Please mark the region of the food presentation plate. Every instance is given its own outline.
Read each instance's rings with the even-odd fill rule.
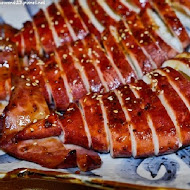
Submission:
[[[36,164],[30,162],[19,160],[6,154],[2,151],[0,151],[0,178],[6,178],[6,179],[18,177],[37,177],[47,179],[51,181],[56,180],[68,183],[80,184],[92,187],[107,188],[121,187],[131,189],[165,189],[170,188],[177,189],[190,189],[190,147],[187,147],[174,154],[148,158],[146,159],[133,159],[135,158],[124,159],[120,158],[116,159],[112,159],[109,154],[102,154],[101,158],[103,162],[101,168],[88,172],[79,172],[77,168],[71,169],[50,169],[44,168]],[[24,22],[31,19],[30,15],[35,13],[41,8],[48,6],[51,2],[50,0],[46,0],[44,5],[32,5],[28,6],[20,5],[0,5],[0,22],[5,22],[17,28],[21,28]]]

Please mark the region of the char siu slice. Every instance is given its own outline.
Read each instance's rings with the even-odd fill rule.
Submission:
[[[83,7],[81,4],[85,4],[86,5],[84,0],[80,1],[82,0],[75,0],[74,3],[74,4],[76,7],[77,11],[83,20],[88,29],[90,33],[95,35],[98,40],[102,39],[101,38],[101,34],[100,32],[93,23],[92,18],[94,15],[89,13],[89,10]]]
[[[190,88],[189,90],[190,83],[182,74],[174,69],[173,69],[169,67],[165,67],[167,68],[157,70],[155,71],[162,75],[167,77],[168,81],[176,92],[177,92],[180,97],[186,105],[190,112]]]
[[[44,63],[46,64],[42,65],[42,66],[44,74],[45,74],[46,80],[45,82],[48,83],[48,87],[50,88],[51,93],[54,100],[56,109],[59,110],[63,111],[64,110],[69,106],[69,98],[66,89],[65,81],[63,79],[63,74],[59,68],[57,63],[54,57],[54,55],[51,55]]]
[[[106,94],[102,97],[97,97],[100,99],[100,103],[103,114],[104,119],[104,123],[107,128],[110,144],[110,153],[112,157],[130,157],[132,154],[132,145],[129,126],[124,113],[122,109],[121,105],[115,93],[111,92]]]
[[[44,10],[40,10],[33,18],[33,21],[38,34],[40,39],[40,42],[44,49],[46,53],[50,53],[53,52],[54,48],[56,47],[52,32],[50,28],[49,24],[43,11]]]
[[[154,155],[154,148],[153,135],[151,129],[148,124],[146,116],[140,106],[141,105],[141,101],[135,97],[129,86],[124,86],[124,88],[119,88],[118,93],[122,102],[122,106],[124,107],[128,124],[131,136],[132,146],[132,155],[137,158],[138,157],[145,157],[148,155]]]
[[[97,99],[98,95],[96,94],[92,93],[90,94],[85,96],[80,100],[80,104],[84,113],[84,116],[90,133],[92,144],[92,149],[99,152],[108,152],[109,150],[109,141],[108,137],[107,130],[104,124],[104,119],[100,104],[98,98]]]
[[[160,47],[166,54],[167,58],[173,58],[177,53],[177,51],[171,45],[169,41],[161,35],[159,30],[161,30],[161,29],[157,24],[151,15],[152,12],[150,8],[149,7],[145,7],[147,8],[142,9],[140,15],[141,20],[142,22],[154,38],[158,43]]]
[[[107,27],[111,25],[115,25],[117,21],[121,18],[117,18],[119,19],[117,20],[116,20],[110,16],[99,3],[97,0],[87,0],[89,6],[91,11],[92,11],[94,15],[101,24],[105,27]],[[102,1],[101,3],[103,3]]]
[[[147,79],[151,79],[151,81],[152,89],[157,91],[159,99],[167,111],[176,128],[177,134],[179,138],[180,142],[179,147],[181,146],[185,146],[188,144],[190,137],[189,131],[190,127],[190,115],[189,111],[184,103],[180,97],[177,93],[172,87],[169,83],[166,77],[159,74],[155,72],[156,73],[151,74],[149,78]]]
[[[55,3],[52,3],[47,9],[47,11],[51,20],[51,22],[52,22],[58,37],[61,45],[64,45],[62,44],[67,43],[73,41],[73,40],[70,33],[64,18],[63,16],[56,6]]]
[[[86,94],[87,94],[87,90],[84,82],[81,76],[81,71],[75,67],[75,61],[72,55],[72,53],[67,45],[64,45],[57,49],[56,52],[58,62],[60,62],[62,68],[68,82],[69,87],[70,91],[69,93],[72,95],[73,99],[73,101],[77,101],[78,100]]]
[[[115,38],[113,33],[115,32],[113,31],[112,30],[110,26],[108,29],[104,31],[102,39],[103,39],[103,44],[109,56],[112,60],[115,65],[116,65],[122,76],[124,84],[129,83],[131,82],[132,78],[137,78],[137,75],[134,67],[130,62],[130,61],[120,45]]]
[[[175,151],[179,148],[179,139],[176,133],[176,131],[175,127],[166,110],[157,96],[157,94],[151,90],[150,86],[145,83],[141,80],[138,81],[132,84],[134,93],[136,97],[141,99],[141,107],[144,111],[147,117],[149,125],[150,126],[152,130],[153,138],[155,149],[155,155],[174,152]]]
[[[93,35],[89,35],[84,39],[85,41],[86,47],[87,45],[89,55],[95,59],[96,65],[99,69],[102,74],[102,76],[101,76],[105,81],[106,82],[109,89],[112,90],[116,88],[122,84],[121,81],[121,80],[116,70],[114,65],[111,63],[104,50],[99,43],[95,38]]]
[[[173,9],[172,8],[166,1],[162,0],[152,0],[154,1],[149,1],[159,14],[162,19],[166,24],[170,30],[173,34],[175,36],[179,39],[181,43],[183,48],[185,48],[189,45],[190,41],[190,37],[188,35],[186,30],[176,15]]]
[[[97,66],[93,64],[93,60],[89,57],[88,52],[86,48],[83,43],[84,42],[80,40],[75,42],[74,43],[71,47],[72,47],[72,53],[76,58],[76,62],[78,62],[80,66],[80,70],[84,72],[84,75],[89,86],[89,91],[94,92],[104,92],[104,87],[101,81],[95,66]]]
[[[81,146],[85,148],[90,148],[91,144],[90,143],[90,138],[87,133],[85,127],[85,125],[83,117],[81,111],[77,105],[71,103],[66,112],[60,120],[62,125],[63,133],[64,131],[63,135],[62,140],[64,144],[72,144]]]
[[[130,59],[131,59],[133,64],[137,71],[138,76],[140,79],[143,75],[144,74],[150,71],[155,67],[149,59],[145,54],[143,50],[140,46],[136,41],[134,37],[128,27],[125,22],[120,21],[118,24],[117,28],[121,39],[121,43],[127,53],[128,55],[129,53]]]
[[[60,9],[63,13],[66,18],[68,23],[69,23],[73,30],[77,39],[83,39],[88,33],[89,32],[87,28],[86,29],[86,25],[82,22],[84,21],[80,18],[80,16],[77,12],[74,7],[69,1],[70,0],[60,0],[59,5]]]

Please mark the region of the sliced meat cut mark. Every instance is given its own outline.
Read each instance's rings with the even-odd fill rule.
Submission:
[[[104,125],[104,119],[100,104],[99,99],[98,101],[97,96],[99,95],[92,93],[83,97],[79,102],[83,110],[85,119],[90,133],[92,144],[92,149],[99,152],[103,152],[105,153],[109,152],[109,141],[107,131]]]
[[[188,35],[186,30],[176,15],[172,8],[168,3],[163,0],[153,0],[155,1],[150,1],[150,2],[155,9],[158,13],[159,15],[166,24],[170,30],[173,34],[175,36],[179,39],[181,43],[183,48],[185,48],[189,45],[190,41],[190,37]]]
[[[147,8],[142,9],[140,15],[140,17],[142,21],[145,26],[154,38],[158,43],[158,44],[162,50],[166,53],[167,58],[173,58],[177,53],[177,51],[171,45],[171,41],[170,43],[168,38],[168,40],[161,35],[159,30],[161,30],[161,29],[157,24],[156,22],[151,15],[152,12],[150,8],[146,7]],[[143,21],[147,20],[145,21],[147,22],[143,22]],[[153,14],[155,14],[154,12]]]
[[[165,55],[165,54],[158,45],[156,40],[155,40],[144,26],[137,14],[132,13],[126,17],[127,22],[128,26],[133,34],[135,38],[141,47],[142,48],[145,50],[152,60],[156,65],[156,67],[160,67],[161,65],[167,58]]]
[[[117,22],[120,21],[121,17],[110,8],[107,3],[106,0],[97,0],[98,3],[109,16]]]
[[[79,15],[72,4],[68,1],[70,0],[60,0],[59,5],[61,9],[64,14],[64,15],[67,19],[67,20],[75,33],[75,34],[78,40],[79,39],[83,39],[89,32],[86,26],[83,22]]]
[[[45,8],[44,12],[46,19],[48,23],[50,29],[52,33],[54,42],[55,42],[55,46],[58,47],[62,44],[61,43],[60,38],[59,38],[54,26],[55,26],[56,23],[57,25],[57,21],[53,21],[53,17],[50,16],[47,8],[46,10]]]
[[[105,92],[104,87],[100,79],[97,71],[93,63],[93,60],[89,57],[88,52],[86,48],[83,43],[84,42],[80,40],[75,42],[74,42],[71,47],[73,52],[73,54],[76,58],[76,59],[79,63],[81,67],[84,71],[84,72],[89,84],[90,92]]]
[[[70,96],[70,102],[71,100],[71,96],[72,94],[73,100],[71,101],[76,101],[83,97],[86,93],[87,95],[87,90],[81,76],[80,70],[75,67],[75,65],[72,54],[71,54],[69,49],[67,45],[64,45],[57,49],[55,54],[56,56],[57,62],[60,63],[63,69],[63,71],[67,79],[69,88],[70,89],[69,94],[71,94]]]
[[[96,18],[95,16],[90,9],[90,7],[88,5],[87,0],[79,0],[75,0],[77,5],[77,1],[78,1],[78,4],[79,2],[81,8],[87,16],[89,21],[87,22],[91,22],[93,26],[94,26],[96,30],[98,30],[97,34],[98,32],[100,33],[104,30],[104,26],[101,24],[99,22]],[[96,36],[93,32],[93,31],[91,32],[90,30],[90,33],[95,35]],[[87,27],[89,26],[87,25],[89,24],[85,23]],[[81,17],[83,18],[82,14]],[[80,12],[79,13],[80,15]]]
[[[179,55],[182,57],[177,57],[173,59],[168,60],[163,63],[162,67],[170,67],[176,70],[178,70],[185,74],[185,75],[190,76],[190,64],[189,59],[185,58],[186,53],[185,55],[184,53]]]
[[[176,133],[176,131],[175,127],[166,110],[157,96],[157,94],[151,90],[150,86],[145,83],[141,80],[140,80],[135,83],[132,83],[133,88],[132,89],[136,97],[141,99],[141,107],[144,111],[147,117],[148,123],[152,131],[153,139],[155,150],[155,155],[160,155],[164,153],[170,153],[176,151],[179,147],[179,139]]]
[[[154,155],[155,150],[154,149],[153,135],[150,127],[149,126],[145,113],[140,107],[141,101],[135,97],[132,91],[129,86],[124,86],[124,88],[119,88],[118,90],[118,94],[120,97],[122,104],[126,112],[127,121],[130,127],[131,138],[132,142],[132,153],[135,158],[141,157],[145,157],[148,155]]]
[[[36,28],[39,36],[40,38],[40,43],[42,44],[43,48],[44,49],[46,53],[50,53],[53,52],[54,48],[55,48],[55,44],[52,32],[50,29],[50,28],[44,13],[43,10],[41,10],[33,17],[33,21]]]
[[[101,36],[101,30],[102,32],[104,28],[99,23],[89,9],[90,8],[86,8],[86,6],[88,6],[86,2],[86,0],[74,0],[74,4],[78,13],[79,13],[80,17],[82,18],[90,33],[95,35],[98,40],[100,40]]]
[[[128,123],[126,120],[125,115],[118,99],[114,92],[111,92],[106,94],[102,97],[98,97],[100,100],[101,107],[104,113],[103,115],[104,119],[107,123],[107,128],[109,136],[110,144],[110,153],[112,157],[130,157],[131,155],[131,140],[129,131],[128,127]]]
[[[151,77],[151,81],[152,89],[157,91],[159,99],[167,111],[176,128],[177,133],[180,142],[179,147],[183,146],[187,146],[190,136],[189,129],[190,131],[190,125],[189,118],[190,120],[190,115],[189,111],[186,106],[177,93],[172,87],[169,83],[166,77],[161,75],[157,73],[155,73],[149,76],[152,76],[148,78],[150,82]]]
[[[33,123],[25,127],[22,131],[18,132],[15,136],[15,140],[16,142],[24,140],[36,139],[40,139],[49,137],[53,136],[57,136],[61,135],[62,130],[61,127],[58,117],[55,113],[51,113],[47,118],[40,120],[35,123]]]
[[[122,48],[115,38],[113,33],[116,33],[115,28],[108,27],[110,28],[106,29],[102,35],[103,43],[105,49],[112,61],[116,66],[121,74],[121,78],[123,78],[122,83],[127,84],[125,83],[130,83],[133,78],[137,78],[137,75],[134,67],[130,62]]]
[[[13,38],[10,39],[14,42],[15,42],[19,53],[19,55],[24,55],[25,51],[24,40],[22,32],[17,32],[19,33],[15,34]]]
[[[173,88],[178,94],[183,101],[187,107],[190,112],[190,88],[189,90],[190,83],[182,74],[174,69],[170,68],[171,67],[167,67],[163,69],[158,69],[154,72],[160,73],[159,74],[167,77],[168,81]]]
[[[102,74],[102,79],[103,77],[107,84],[107,86],[108,86],[110,90],[112,90],[116,88],[121,85],[121,80],[116,70],[114,65],[111,63],[106,54],[104,50],[99,43],[96,38],[92,35],[88,35],[84,40],[85,40],[85,43],[88,49],[91,48],[91,54],[96,61],[97,65],[99,68]]]
[[[62,73],[54,57],[55,56],[50,56],[50,58],[46,60],[45,61],[45,65],[42,65],[43,71],[45,75],[47,80],[46,83],[48,83],[55,103],[55,108],[60,111],[64,111],[69,105],[69,98],[66,89],[65,83],[62,77]]]
[[[160,36],[174,49],[179,53],[183,52],[183,49],[182,44],[181,44],[179,39],[174,35],[173,34],[168,27],[167,24],[165,24],[156,12],[151,9],[148,8],[147,11],[148,15],[153,19],[156,25],[155,28],[157,28],[157,31],[159,35]]]
[[[120,41],[125,50],[130,57],[131,61],[133,64],[137,72],[138,77],[140,78],[146,73],[152,71],[152,69],[156,67],[149,58],[145,55],[143,50],[142,49],[136,41],[134,37],[126,24],[127,23],[121,22],[118,23],[117,28],[119,33],[120,39]]]
[[[47,9],[49,16],[54,25],[55,30],[59,39],[61,45],[62,45],[69,42],[73,41],[73,40],[70,33],[66,23],[63,16],[56,6],[55,3],[52,3]]]
[[[121,3],[126,7],[127,7],[132,11],[138,14],[140,12],[140,8],[136,5],[135,4],[133,1],[129,0],[120,0]]]
[[[26,80],[32,84],[33,86],[37,86],[41,91],[45,99],[49,106],[50,105],[52,104],[52,97],[51,93],[50,88],[48,88],[49,83],[46,83],[47,80],[43,71],[42,66],[46,64],[35,54],[31,54],[28,63],[29,65],[26,70],[22,73],[21,73],[20,77]]]
[[[70,104],[70,106],[68,107],[66,112],[63,117],[60,118],[60,121],[62,125],[63,133],[64,133],[62,139],[63,143],[66,144],[72,144],[81,146],[85,148],[90,148],[90,143],[88,139],[88,137],[85,130],[84,122],[82,114],[79,108],[76,104]]]
[[[189,0],[171,0],[171,3],[172,7],[173,7],[181,12],[183,12],[188,15],[190,16],[190,4]]]
[[[72,96],[70,86],[69,86],[67,78],[64,70],[61,63],[59,58],[56,52],[56,48],[54,51],[55,52],[50,54],[50,58],[53,58],[53,60],[55,63],[55,74],[59,73],[58,72],[58,70],[60,70],[60,75],[59,79],[61,80],[61,78],[62,78],[64,85],[64,86],[61,85],[63,89],[65,96],[62,97],[65,97],[65,100],[64,100],[66,104],[65,106],[65,110],[66,109],[70,101],[71,102],[73,101],[73,97]],[[58,87],[59,91],[61,91],[60,87]],[[56,69],[57,67],[58,69]]]
[[[187,32],[190,37],[190,35],[188,29],[190,29],[190,15],[187,15],[182,12],[181,12],[176,9],[174,9],[175,13],[180,20],[180,21],[183,25],[186,29],[187,27]]]
[[[22,28],[20,32],[22,33],[24,42],[24,46],[25,48],[23,53],[25,54],[29,54],[32,50],[34,51],[38,51],[38,52],[40,51],[36,48],[38,47],[37,45],[37,41],[35,33],[33,26],[33,23],[30,21],[26,21],[28,22],[24,23],[23,30]]]
[[[116,20],[110,16],[98,2],[97,0],[87,0],[88,4],[88,5],[90,8],[90,9],[98,21],[105,27],[107,27],[111,25],[115,25],[116,21],[117,23],[119,19]],[[112,13],[112,14],[116,15],[113,13]]]

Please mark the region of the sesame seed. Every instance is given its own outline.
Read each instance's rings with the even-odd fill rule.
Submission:
[[[139,36],[143,37],[145,35],[143,33]]]
[[[85,103],[87,100],[87,98],[84,98],[83,102]]]
[[[41,115],[44,115],[44,113],[42,112],[38,113]]]
[[[60,12],[58,10],[56,14],[59,15],[60,15]]]
[[[52,126],[56,127],[57,125],[56,124],[52,124]]]
[[[48,119],[50,115],[46,115],[45,119]]]
[[[149,34],[149,32],[147,31],[145,31],[144,34]]]
[[[35,130],[32,128],[30,128],[30,131],[33,132]]]
[[[25,78],[25,76],[23,75],[21,75],[21,78]]]
[[[107,37],[105,36],[103,36],[103,40],[107,40]]]
[[[77,82],[77,80],[74,80],[73,83],[74,86]]]
[[[115,50],[114,49],[114,47],[111,47],[111,51]]]
[[[35,119],[34,118],[33,123],[36,123],[37,121],[37,119]]]
[[[131,48],[134,48],[134,45],[131,45]]]
[[[132,21],[128,21],[128,24],[132,24]]]
[[[96,60],[96,63],[100,63],[100,60]]]
[[[176,77],[175,80],[179,80],[179,77]]]
[[[118,113],[118,110],[113,110],[114,113]]]
[[[45,63],[43,61],[39,60],[37,61],[39,62],[35,65],[45,65]]]
[[[27,67],[25,67],[24,70],[28,71],[30,69]]]
[[[39,83],[39,80],[35,80],[36,83]]]
[[[113,101],[113,97],[111,96],[110,95],[107,99],[111,101]]]
[[[143,42],[143,40],[139,40],[141,41],[138,43],[142,44]]]
[[[15,88],[15,86],[12,86],[11,89],[12,92]]]
[[[55,20],[54,25],[58,25],[59,23],[60,22],[56,21]]]
[[[83,51],[83,48],[79,48],[79,51]]]
[[[71,111],[75,109],[73,108],[68,108],[67,111]]]
[[[41,24],[41,28],[45,28],[45,24]]]
[[[128,97],[124,100],[130,100],[130,97]]]
[[[132,111],[134,110],[131,109],[126,109],[131,112]]]
[[[129,46],[130,45],[128,41],[126,44],[126,46]]]
[[[73,24],[73,20],[68,21],[71,23],[69,24]]]
[[[165,72],[170,73],[170,70],[168,69],[165,70],[167,71]]]
[[[100,12],[97,10],[95,10],[95,14],[98,14]]]
[[[67,58],[67,54],[63,54],[63,59],[66,59]]]
[[[37,142],[34,142],[33,145],[37,145]]]
[[[31,86],[31,84],[30,83],[26,83],[26,86]]]

